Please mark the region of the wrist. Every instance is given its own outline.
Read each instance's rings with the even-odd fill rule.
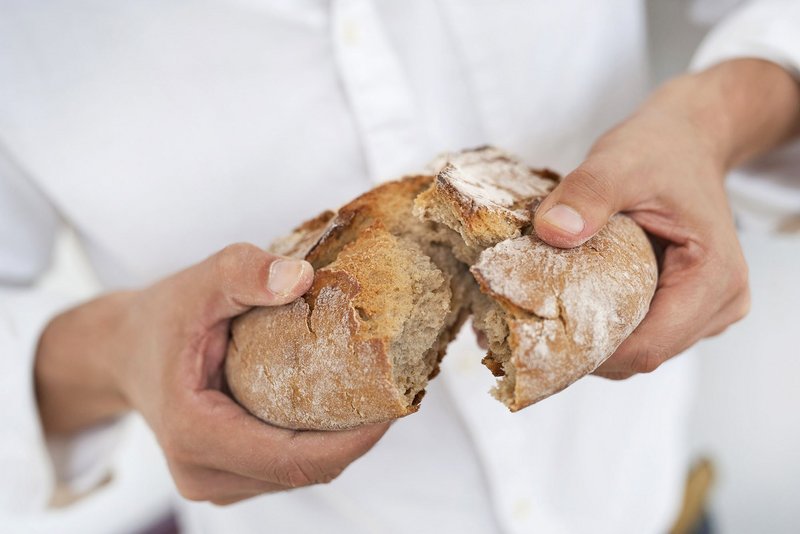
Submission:
[[[660,111],[686,121],[694,129],[698,141],[705,144],[712,158],[725,171],[769,150],[797,133],[800,122],[800,87],[788,72],[774,63],[757,59],[739,59],[724,62],[701,72],[680,76],[668,82],[656,91],[643,108]]]
[[[91,301],[63,313],[52,319],[41,335],[37,349],[34,372],[37,398],[42,424],[47,434],[69,434],[122,414],[130,409],[114,378],[114,340],[120,336],[126,310],[127,293],[113,293]]]

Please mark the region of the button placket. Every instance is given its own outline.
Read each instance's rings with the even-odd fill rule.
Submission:
[[[391,179],[419,168],[430,155],[424,130],[420,126],[419,111],[399,60],[390,45],[372,0],[334,0],[331,5],[332,36],[335,58],[345,93],[356,121],[370,175],[376,181]]]

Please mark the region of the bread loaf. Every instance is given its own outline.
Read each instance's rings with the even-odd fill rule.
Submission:
[[[534,170],[495,148],[487,147],[444,156],[431,163],[432,173],[383,184],[334,212],[325,212],[269,247],[275,253],[309,260],[316,269],[315,281],[307,295],[285,306],[255,309],[234,320],[226,363],[226,377],[234,397],[252,413],[271,424],[294,429],[337,430],[401,417],[417,410],[428,380],[435,376],[446,348],[470,313],[476,327],[487,335],[489,350],[483,362],[500,380],[492,393],[514,412],[555,393],[599,366],[631,332],[646,314],[658,274],[653,252],[643,231],[625,215],[616,215],[599,234],[577,249],[562,250],[545,245],[532,232],[532,213],[538,203],[556,184],[559,176],[548,170]]]

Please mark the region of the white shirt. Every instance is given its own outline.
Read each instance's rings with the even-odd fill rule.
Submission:
[[[344,203],[376,182],[415,170],[440,151],[493,142],[532,163],[566,171],[577,165],[594,139],[634,109],[647,90],[643,3],[639,0],[508,0],[206,0],[202,1],[6,0],[0,6],[0,308],[0,406],[4,406],[0,447],[0,507],[8,513],[43,513],[55,479],[38,423],[31,377],[36,341],[48,319],[73,302],[29,287],[47,265],[57,227],[65,221],[76,230],[100,280],[106,289],[143,286],[238,240],[264,244],[320,210]],[[590,377],[538,405],[512,415],[486,393],[494,380],[479,363],[481,352],[464,335],[448,352],[441,376],[431,384],[420,413],[396,422],[383,440],[332,484],[257,498],[229,508],[180,501],[180,517],[188,532],[450,532],[664,532],[677,512],[687,461],[683,427],[691,395],[691,357],[679,357],[652,374],[617,383]],[[773,0],[753,5],[715,34],[705,48],[698,68],[732,55],[762,55],[792,67],[800,58],[793,33],[769,42],[784,55],[767,54],[757,45],[762,24],[785,25],[800,20],[795,2]]]

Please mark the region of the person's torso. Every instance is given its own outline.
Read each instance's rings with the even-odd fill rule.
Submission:
[[[578,163],[594,139],[639,104],[645,85],[643,9],[640,1],[458,0],[204,0],[30,2],[18,0],[0,6],[0,143],[82,238],[99,277],[107,287],[144,285],[238,240],[264,245],[308,217],[346,202],[378,181],[414,170],[441,151],[491,143],[516,153],[531,164],[567,172]],[[451,351],[419,414],[398,422],[381,443],[331,485],[258,499],[227,509],[195,504],[186,507],[191,532],[254,531],[306,532],[319,523],[341,532],[399,532],[576,531],[599,520],[594,532],[636,532],[665,526],[682,476],[679,423],[685,410],[685,365],[620,385],[587,379],[554,398],[513,416],[486,394],[491,380],[473,343],[464,340]],[[654,489],[645,497],[628,485],[632,481]]]
[[[368,188],[373,179],[387,179],[421,166],[440,151],[493,142],[536,164],[566,171],[580,160],[594,137],[634,108],[644,85],[642,11],[639,0],[553,2],[522,0],[504,2],[428,0],[394,2],[304,0],[96,1],[6,2],[0,25],[0,143],[84,239],[102,281],[115,285],[142,284],[197,260],[232,241],[247,240],[263,244],[324,209],[333,208]]]

